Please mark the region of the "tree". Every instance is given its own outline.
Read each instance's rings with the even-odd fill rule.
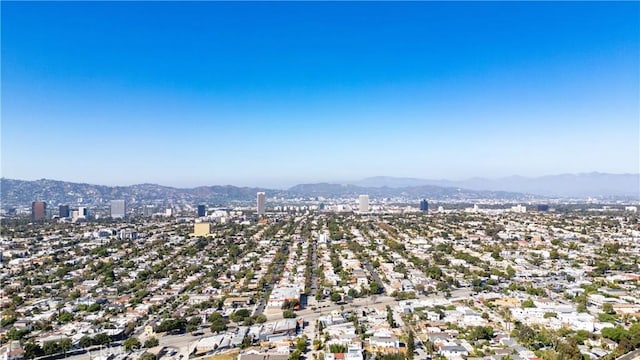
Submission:
[[[12,324],[16,322],[17,320],[17,318],[14,314],[7,316],[2,316],[1,320],[0,321],[0,327],[4,327]]]
[[[235,322],[238,323],[243,322],[246,317],[250,317],[251,315],[250,311],[247,309],[239,309],[230,315],[230,319]]]
[[[145,352],[141,355],[140,360],[155,360],[157,359],[156,355],[153,354],[148,352]]]
[[[282,312],[283,318],[296,318],[296,313],[294,311],[290,310],[286,310]]]
[[[330,297],[331,301],[336,302],[336,303],[342,300],[342,295],[340,294],[341,293],[333,292]]]
[[[222,321],[213,321],[210,326],[210,330],[215,333],[218,333],[226,330],[227,329],[227,325],[226,322]]]
[[[188,320],[187,324],[197,326],[201,324],[202,322],[202,318],[199,316],[193,316]]]
[[[369,286],[369,290],[371,293],[372,294],[381,294],[384,288],[376,281],[372,281]]]
[[[306,335],[304,335],[296,340],[296,350],[298,350],[302,353],[304,353],[306,350],[308,338],[307,339]]]
[[[43,344],[43,350],[46,355],[50,355],[55,354],[61,352],[61,349],[58,343],[54,341],[50,341]]]
[[[111,339],[110,338],[106,333],[100,333],[93,337],[93,343],[97,345],[101,345],[109,343]]]
[[[314,340],[313,343],[313,349],[314,351],[318,351],[322,346],[322,342],[319,340]]]
[[[33,342],[32,340],[24,345],[25,355],[25,357],[29,359],[41,356],[45,355],[43,349],[38,344]]]
[[[347,295],[351,298],[359,297],[358,296],[358,292],[353,288],[349,288],[348,293],[347,291]]]
[[[392,329],[396,327],[396,324],[393,316],[393,312],[390,306],[388,305],[386,306],[387,312],[387,321]]]
[[[635,346],[632,341],[629,337],[623,337],[620,341],[618,345],[615,350],[616,353],[621,354],[625,354],[631,351],[635,348]]]
[[[210,325],[211,323],[210,328],[212,332],[217,333],[224,331],[227,329],[227,320],[223,318],[220,314],[216,313],[214,313],[209,317]],[[214,315],[218,315],[219,316],[214,316]]]
[[[155,337],[151,337],[145,341],[143,346],[146,348],[150,348],[155,347],[159,345],[159,340]]]
[[[525,308],[534,308],[536,307],[535,304],[531,298],[524,300],[522,303],[522,307]]]
[[[445,292],[449,290],[449,287],[446,282],[440,281],[436,286],[436,290],[443,292]]]
[[[620,326],[617,326],[613,328],[608,327],[603,329],[602,330],[601,332],[603,337],[610,339],[614,341],[619,342],[623,337],[627,337],[628,336],[628,332],[624,328]]]
[[[92,338],[88,336],[83,336],[79,341],[80,348],[81,347],[83,348],[88,347],[93,345],[93,343],[94,343]]]
[[[612,315],[616,313],[611,303],[604,303],[602,307],[602,310],[604,313]]]
[[[587,312],[587,299],[586,295],[582,294],[580,295],[575,297],[574,300],[576,302],[577,306],[577,312],[581,313],[586,312]]]
[[[67,338],[60,340],[59,345],[63,352],[65,352],[65,353],[71,349],[73,345],[71,339]]]
[[[513,332],[513,336],[515,337],[520,341],[525,344],[529,344],[534,340],[535,334],[535,333],[532,328],[526,325],[521,324],[517,324],[516,327]]]
[[[187,321],[183,318],[180,317],[175,319],[168,319],[164,320],[156,327],[155,331],[159,333],[166,332],[174,330],[182,332],[186,330]]]
[[[242,343],[240,345],[240,349],[244,349],[251,346],[253,341],[253,340],[252,336],[246,335],[243,339]]]
[[[301,352],[297,349],[292,352],[291,352],[289,356],[289,360],[300,360],[301,356]]]
[[[381,354],[379,353],[375,355],[375,359],[378,360],[404,360],[404,356],[402,354],[398,353],[387,353]]]
[[[630,326],[628,330],[629,334],[632,338],[636,338],[640,339],[640,322],[635,322]]]
[[[214,312],[207,318],[207,321],[211,323],[217,320],[224,319],[224,318],[220,313]]]
[[[415,349],[415,342],[414,335],[412,331],[409,331],[408,338],[407,336],[406,354],[407,358],[411,360],[413,357]]]
[[[285,300],[283,303],[283,305],[281,307],[282,310],[294,310],[298,305],[299,307],[299,301],[297,300]]]
[[[332,353],[346,353],[347,351],[347,347],[343,344],[330,344],[329,347],[329,352]]]
[[[74,319],[74,315],[72,313],[66,312],[61,312],[60,316],[58,318],[59,321],[64,323],[72,321]]]
[[[569,360],[582,360],[582,355],[579,349],[576,341],[572,337],[565,342],[560,342],[557,347],[556,350],[558,354],[558,359]]]
[[[255,316],[255,322],[259,324],[263,323],[267,321],[267,318],[264,314],[260,314]]]
[[[29,333],[29,329],[18,330],[17,328],[13,327],[12,328],[8,330],[6,334],[6,338],[10,340],[18,340],[22,339],[25,335]]]
[[[124,346],[127,351],[133,351],[131,350],[136,349],[140,348],[141,344],[137,337],[131,337],[126,340],[123,343]]]
[[[476,326],[471,329],[471,330],[469,334],[469,338],[474,341],[481,340],[489,340],[493,338],[493,328],[489,326]]]

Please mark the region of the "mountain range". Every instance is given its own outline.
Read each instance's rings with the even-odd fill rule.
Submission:
[[[474,178],[456,181],[452,180],[435,180],[411,178],[401,178],[380,176],[368,178],[350,183],[357,186],[370,187],[405,187],[431,185],[436,186],[455,187],[473,190],[519,192],[549,197],[625,197],[636,198],[640,197],[640,174],[614,174],[593,172],[591,173],[567,174],[532,177],[513,176],[493,179],[481,178]]]
[[[269,197],[286,198],[352,198],[362,194],[367,194],[374,198],[387,198],[400,197],[408,199],[425,198],[439,200],[501,199],[522,200],[531,199],[528,195],[519,193],[495,191],[468,190],[450,187],[427,185],[408,187],[364,187],[355,185],[322,183],[297,185],[285,190],[280,190],[226,185],[204,186],[192,188],[177,188],[151,184],[143,184],[127,186],[111,186],[77,183],[45,179],[30,181],[1,178],[0,183],[0,197],[3,208],[29,206],[33,200],[41,200],[53,205],[62,204],[105,204],[114,199],[125,199],[130,205],[143,204],[196,204],[201,203],[220,206],[239,204],[254,204],[257,191],[265,191]]]
[[[306,197],[341,198],[367,194],[374,198],[384,198],[401,197],[411,199],[425,198],[435,200],[503,199],[518,201],[547,197],[599,197],[640,199],[640,174],[612,174],[590,173],[588,174],[569,174],[531,178],[517,176],[498,179],[475,178],[461,181],[387,177],[373,177],[350,183],[329,183],[299,184],[285,190],[280,190],[251,187],[240,187],[229,185],[202,186],[193,188],[177,188],[152,184],[143,184],[127,186],[114,186],[96,185],[44,179],[29,181],[0,178],[0,199],[3,207],[28,205],[34,200],[43,200],[53,204],[96,204],[105,203],[113,199],[125,199],[130,203],[184,203],[189,204],[204,203],[214,205],[228,205],[236,203],[254,203],[257,191],[266,191],[269,197],[287,198]]]

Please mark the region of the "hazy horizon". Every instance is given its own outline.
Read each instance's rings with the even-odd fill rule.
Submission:
[[[639,23],[640,3],[470,2],[347,3],[115,2],[92,3],[78,2],[2,2],[2,88],[1,177],[20,179],[51,179],[106,185],[150,183],[179,187],[225,184],[284,188],[299,183],[349,181],[378,176],[460,180],[475,177],[498,178],[516,175],[530,177],[569,173],[640,173],[640,28]]]
[[[82,184],[86,184],[102,186],[119,186],[124,187],[137,185],[148,184],[177,188],[193,188],[207,186],[224,186],[251,187],[278,190],[285,190],[295,185],[308,184],[319,184],[323,183],[336,184],[350,184],[373,178],[408,179],[417,180],[444,181],[466,181],[475,179],[492,180],[498,180],[516,177],[527,179],[534,179],[565,175],[584,175],[595,174],[618,175],[633,175],[640,176],[640,173],[607,173],[595,171],[580,173],[545,174],[537,176],[524,176],[516,174],[503,177],[475,177],[461,178],[427,177],[407,177],[387,175],[380,175],[349,179],[330,179],[280,183],[276,182],[258,183],[245,182],[235,183],[219,183],[215,182],[190,184],[182,185],[178,184],[160,183],[150,181],[146,181],[135,183],[117,183],[95,182],[89,182],[71,179],[62,179],[42,177],[29,179],[2,177],[8,179],[26,181],[51,180]]]

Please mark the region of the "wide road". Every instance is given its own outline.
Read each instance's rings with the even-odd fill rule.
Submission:
[[[375,270],[370,264],[369,262],[365,260],[362,263],[367,269],[370,273],[374,280],[384,289],[384,283],[381,279],[378,274]]]
[[[308,308],[295,312],[298,317],[302,317],[306,322],[310,319],[315,320],[317,317],[331,313],[332,311],[339,310],[343,307],[347,310],[359,307],[368,306],[381,306],[391,305],[397,303],[395,298],[388,296],[376,296],[374,301],[374,297],[370,296],[371,297],[357,298],[352,301],[353,302],[336,304],[325,300],[318,303],[315,310]],[[279,320],[282,319],[282,310],[278,309],[267,315],[269,321]],[[310,325],[313,322],[309,321]]]
[[[310,297],[315,297],[317,293],[318,287],[318,280],[316,275],[316,271],[318,267],[317,262],[318,264],[317,257],[317,241],[313,241],[312,243],[311,241],[312,251],[312,257],[311,262],[312,260],[311,279],[311,290],[309,296]]]
[[[346,310],[367,306],[377,306],[375,307],[398,304],[394,297],[387,296],[369,296],[371,297],[358,298],[349,303],[338,304],[327,301],[321,301],[315,310],[308,308],[296,312],[297,316],[303,318],[309,327],[313,327],[316,319],[337,310],[339,311],[342,307]],[[179,349],[179,353],[187,357],[191,346],[197,341],[204,337],[212,335],[209,329],[203,329],[203,335],[195,336],[188,333],[177,335],[172,335],[158,336],[159,346],[164,346]],[[98,356],[99,352],[93,352],[90,354],[88,353],[67,357],[74,360],[89,360]],[[267,316],[269,321],[279,320],[283,319],[281,309],[276,312]],[[112,352],[118,352],[115,348],[111,348]],[[107,353],[106,348],[102,354]]]

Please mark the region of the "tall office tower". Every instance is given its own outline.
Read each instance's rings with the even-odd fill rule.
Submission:
[[[88,211],[86,207],[79,207],[78,210],[78,217],[81,218],[86,218],[88,215]]]
[[[59,208],[59,217],[62,218],[67,218],[70,216],[70,212],[69,205],[60,205]]]
[[[257,195],[257,212],[259,216],[265,215],[266,211],[266,196],[264,192],[258,192]]]
[[[206,209],[205,205],[198,205],[197,208],[197,213],[198,217],[202,217],[206,216]]]
[[[125,200],[112,200],[111,203],[111,217],[114,218],[124,218],[126,213],[125,202]]]
[[[155,210],[155,207],[152,205],[145,205],[143,209],[143,216],[146,217],[152,217]]]
[[[420,211],[427,212],[428,212],[428,201],[425,199],[423,199],[420,203]]]
[[[549,205],[545,204],[540,204],[538,205],[537,206],[537,210],[543,212],[549,211]]]
[[[360,195],[359,198],[359,212],[366,213],[364,212],[369,212],[369,196],[367,195]]]
[[[32,220],[35,221],[41,221],[45,219],[46,217],[46,203],[42,201],[35,201],[33,202],[32,203]]]

